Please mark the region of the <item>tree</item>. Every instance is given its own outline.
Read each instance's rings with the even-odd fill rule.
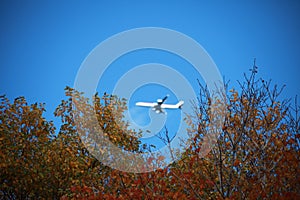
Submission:
[[[282,88],[272,87],[271,82],[257,78],[257,69],[255,64],[251,73],[243,82],[239,82],[239,88],[228,90],[229,86],[225,85],[226,91],[223,95],[226,100],[226,117],[216,144],[205,157],[201,157],[202,150],[206,148],[207,142],[204,138],[209,135],[213,118],[211,110],[212,103],[218,102],[212,100],[206,87],[201,85],[198,100],[195,104],[195,113],[186,117],[190,133],[196,133],[196,137],[192,138],[190,146],[177,162],[173,163],[166,168],[147,173],[126,173],[111,168],[104,165],[95,158],[82,142],[87,136],[79,134],[78,130],[84,129],[86,133],[92,132],[96,126],[87,127],[83,125],[91,121],[95,110],[97,122],[105,135],[117,146],[131,152],[140,152],[151,151],[151,147],[143,145],[137,138],[139,134],[129,129],[127,124],[123,119],[123,113],[126,108],[125,101],[106,94],[100,98],[96,93],[92,103],[80,93],[68,87],[65,90],[67,99],[62,101],[55,111],[55,115],[61,118],[61,127],[56,134],[53,122],[48,122],[43,116],[44,104],[34,104],[28,105],[24,97],[19,97],[12,103],[4,96],[0,96],[0,199],[29,199],[33,198],[70,199],[299,199],[300,184],[299,171],[299,108],[296,98],[294,105],[290,101],[279,98]],[[160,165],[164,158],[161,154],[157,159],[145,158],[149,164]],[[80,123],[75,123],[76,116],[84,116]],[[161,132],[168,139],[168,129]],[[94,139],[101,146],[101,138]]]
[[[299,131],[299,117],[298,112],[299,108],[296,101],[295,108],[291,107],[289,101],[285,100],[280,101],[279,96],[282,90],[277,88],[277,84],[271,89],[271,81],[266,81],[262,79],[256,79],[257,67],[254,65],[251,75],[248,78],[245,74],[245,81],[241,83],[239,81],[240,91],[231,89],[227,95],[227,113],[222,132],[218,139],[217,144],[212,150],[208,156],[201,159],[196,158],[196,165],[202,166],[193,177],[197,177],[196,174],[201,173],[200,178],[212,181],[214,186],[209,192],[213,192],[214,198],[253,199],[274,199],[299,198]],[[190,118],[190,123],[193,131],[197,131],[199,136],[196,140],[195,148],[202,145],[202,135],[209,134],[207,124],[209,124],[210,118],[208,113],[210,100],[206,88],[201,87],[199,102],[194,118]]]
[[[52,123],[45,120],[42,116],[42,114],[45,110],[43,104],[36,104],[28,105],[24,97],[16,98],[12,105],[5,96],[1,96],[0,99],[1,103],[0,108],[0,149],[0,169],[1,167],[0,182],[1,186],[0,193],[1,196],[7,199],[27,199],[42,195],[45,188],[40,186],[47,186],[47,180],[49,176],[47,164],[46,160],[44,159],[48,149],[47,148],[51,141],[51,139],[54,135],[54,128]]]
[[[112,169],[103,165],[89,153],[81,141],[81,137],[78,135],[73,116],[75,111],[72,107],[72,96],[76,96],[78,101],[87,101],[80,94],[67,86],[66,91],[67,100],[63,100],[56,110],[55,115],[61,118],[61,126],[59,132],[55,135],[55,128],[52,122],[47,122],[42,115],[45,110],[43,104],[37,104],[28,105],[24,97],[19,97],[11,104],[5,96],[1,96],[0,115],[0,141],[1,145],[0,158],[0,165],[1,169],[0,178],[0,197],[7,199],[17,199],[46,198],[57,199],[63,196],[85,197],[94,193],[95,191],[104,193],[108,191],[107,183],[111,178]],[[125,104],[113,96],[105,95],[101,98],[95,95],[94,104],[100,124],[105,132],[109,133],[109,137],[118,145],[123,147],[128,150],[135,151],[139,150],[139,142],[135,137],[125,134],[116,121],[115,117],[110,114],[111,109],[116,109],[121,114],[125,108]],[[90,105],[85,102],[86,120],[90,120],[91,112]],[[85,190],[84,196],[75,193],[76,189]],[[103,105],[100,101],[104,101]]]
[[[81,141],[85,136],[77,134],[79,129],[85,129],[85,132],[91,132],[98,127],[96,125],[85,127],[79,123],[75,123],[75,119],[77,114],[81,116],[81,119],[85,119],[81,123],[87,124],[91,121],[95,112],[99,124],[105,135],[116,145],[129,151],[140,151],[140,141],[135,137],[125,131],[126,123],[122,121],[122,114],[126,108],[126,104],[115,96],[105,94],[100,98],[96,93],[92,104],[80,93],[71,88],[67,87],[66,92],[67,100],[63,100],[56,110],[55,115],[61,117],[62,125],[55,142],[60,144],[60,149],[68,150],[67,155],[61,155],[59,163],[65,163],[69,158],[71,166],[70,168],[67,164],[67,169],[63,169],[60,166],[61,174],[59,177],[65,177],[66,182],[62,183],[64,190],[64,198],[70,197],[81,198],[94,197],[94,193],[101,194],[106,194],[114,190],[110,183],[117,178],[114,174],[114,170],[100,163],[86,148],[87,143],[83,144]],[[70,171],[70,169],[74,169],[69,174],[65,174],[66,171]],[[75,103],[76,109],[72,108]],[[73,180],[69,180],[71,176]]]

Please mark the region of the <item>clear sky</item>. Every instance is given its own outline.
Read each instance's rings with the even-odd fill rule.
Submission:
[[[300,62],[299,58],[300,46],[300,1],[248,1],[243,3],[239,1],[154,1],[36,1],[9,1],[1,0],[0,5],[0,56],[0,94],[6,94],[9,99],[13,99],[19,96],[25,96],[30,103],[39,102],[45,102],[47,111],[46,118],[53,121],[53,111],[63,98],[65,86],[73,86],[78,69],[85,58],[98,44],[114,34],[130,29],[142,27],[161,27],[175,30],[187,35],[195,40],[205,48],[218,67],[222,75],[234,85],[235,81],[243,79],[242,75],[252,67],[253,59],[256,58],[260,76],[272,80],[280,85],[287,85],[282,97],[293,97],[300,94],[299,80]],[[169,59],[169,55],[163,52],[152,52],[151,56],[147,56],[146,52],[138,52],[133,56],[129,55],[116,61],[133,67],[138,64],[165,61]],[[111,86],[120,76],[120,70],[117,65],[104,79],[103,87],[99,85],[99,90],[113,91]],[[171,93],[165,89],[151,89],[157,93],[150,92],[145,100],[155,101],[158,97],[162,98],[165,93]],[[181,63],[173,57],[168,65]],[[138,100],[142,100],[143,95],[138,93],[134,94]],[[170,95],[169,103],[174,103],[177,99]],[[124,58],[124,62],[119,61]]]

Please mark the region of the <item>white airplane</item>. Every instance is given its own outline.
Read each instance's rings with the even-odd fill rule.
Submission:
[[[180,101],[176,104],[164,104],[164,102],[168,97],[170,95],[168,95],[162,99],[157,99],[157,102],[152,103],[150,102],[138,102],[137,101],[136,106],[148,107],[152,107],[152,111],[153,110],[157,113],[165,113],[164,110],[165,109],[181,109],[184,103],[184,101]]]

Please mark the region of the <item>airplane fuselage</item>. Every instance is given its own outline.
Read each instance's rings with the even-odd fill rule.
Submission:
[[[139,106],[148,107],[152,107],[152,111],[153,110],[157,113],[162,113],[166,114],[167,113],[163,110],[166,109],[181,109],[181,108],[184,103],[184,101],[180,101],[176,104],[164,104],[164,102],[167,98],[170,95],[168,95],[162,99],[158,99],[157,102],[153,103],[147,102],[137,102],[136,105]]]

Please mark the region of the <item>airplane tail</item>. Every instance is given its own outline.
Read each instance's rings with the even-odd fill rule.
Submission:
[[[184,101],[180,100],[182,101],[179,101],[176,105],[177,107],[181,109],[184,103]]]

